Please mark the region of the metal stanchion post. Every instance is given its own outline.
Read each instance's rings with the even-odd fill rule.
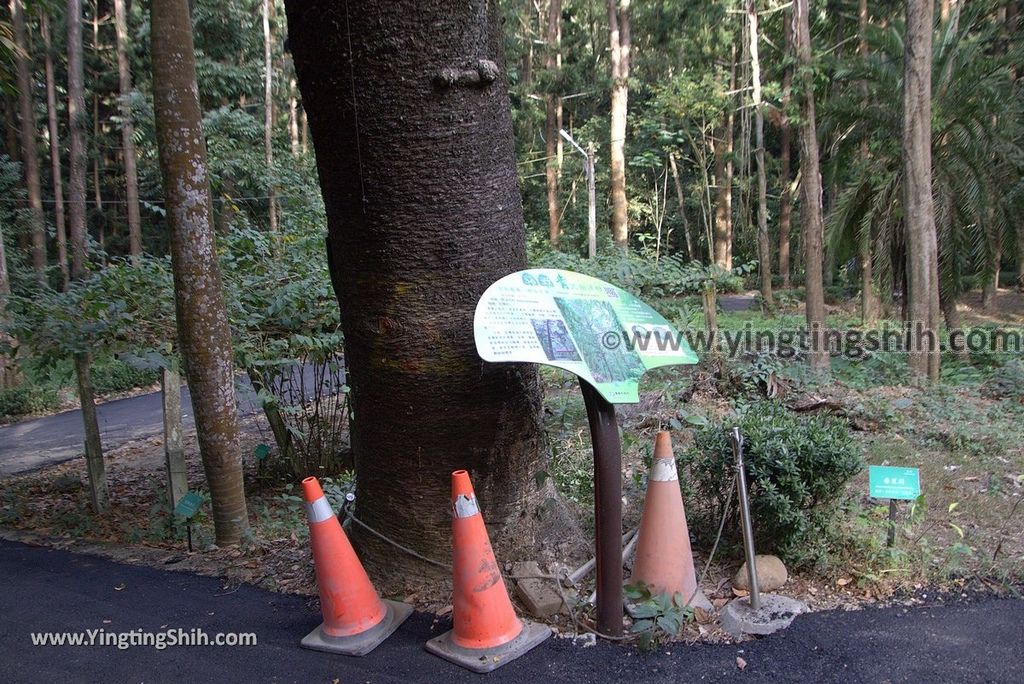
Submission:
[[[745,470],[742,448],[743,440],[738,427],[734,427],[730,433],[730,437],[736,461],[739,500],[742,529],[749,580],[750,592],[750,606],[755,611],[760,609],[760,593],[756,569],[756,557]]]

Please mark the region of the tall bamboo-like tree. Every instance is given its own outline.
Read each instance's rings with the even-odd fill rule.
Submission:
[[[823,235],[822,190],[813,85],[811,44],[808,0],[794,0],[794,29],[797,59],[800,70],[800,111],[801,115],[800,136],[801,202],[805,271],[805,299],[806,319],[810,334],[810,367],[816,371],[827,371],[830,366],[829,352],[825,345],[825,316],[822,266],[823,262]]]
[[[44,42],[44,69],[46,85],[49,146],[54,202],[55,232],[58,265],[61,272],[62,289],[67,290],[70,276],[67,249],[67,224],[65,214],[62,172],[56,91],[51,35],[47,10],[40,12],[40,32]]]
[[[20,125],[21,154],[29,208],[32,267],[39,285],[45,285],[47,264],[45,215],[43,211],[36,142],[36,123],[33,102],[32,68],[31,57],[28,51],[28,37],[22,0],[9,0],[15,47],[15,59]]]
[[[119,82],[122,142],[122,155],[124,168],[126,189],[126,203],[129,238],[129,252],[132,264],[137,265],[142,253],[142,243],[141,220],[136,162],[135,131],[132,103],[133,84],[128,55],[127,17],[125,0],[114,0],[116,45]]]
[[[713,242],[714,263],[726,269],[732,269],[732,246],[733,236],[732,203],[734,164],[733,157],[734,135],[734,110],[732,104],[732,96],[730,96],[724,112],[721,125],[716,134],[714,144],[714,174],[717,191],[716,195]],[[735,47],[733,47],[729,74],[728,89],[730,93],[736,90],[736,62]]]
[[[266,172],[269,180],[267,185],[269,230],[275,245],[279,250],[281,241],[278,224],[276,191],[273,179],[273,130],[274,116],[273,93],[273,40],[270,21],[270,0],[263,0],[262,14],[264,41],[264,138]]]
[[[546,95],[546,184],[549,221],[549,241],[554,246],[558,245],[561,233],[559,203],[559,182],[561,157],[559,153],[561,140],[560,133],[562,126],[562,102],[559,94],[553,92]],[[546,35],[547,51],[545,62],[548,78],[552,80],[561,68],[561,0],[549,0]]]
[[[861,317],[863,325],[871,325],[875,320],[877,314],[878,304],[874,286],[872,236],[871,223],[861,226],[858,244],[861,284]],[[859,39],[858,54],[862,60],[867,59],[868,55],[867,33],[869,24],[868,0],[859,0],[858,14],[859,22]],[[868,138],[865,136],[861,142],[860,155],[862,162],[866,162],[869,152]],[[863,93],[862,104],[865,109],[868,105],[868,86],[866,82],[861,83]]]
[[[778,265],[783,287],[787,288],[791,286],[791,249],[790,238],[792,214],[791,151],[791,126],[789,118],[789,110],[792,92],[792,67],[788,64],[784,67],[782,78],[781,109],[779,121],[780,131],[780,163],[779,236]],[[793,16],[791,8],[785,8],[783,16],[784,50],[784,58],[788,59],[793,56]]]
[[[454,468],[469,469],[496,545],[516,554],[528,554],[549,536],[551,515],[541,516],[539,507],[550,493],[538,488],[534,475],[545,467],[538,374],[534,366],[483,363],[477,356],[472,335],[474,307],[483,291],[498,278],[526,266],[525,233],[515,163],[509,100],[497,4],[483,0],[454,3],[442,0],[366,0],[346,5],[332,0],[286,0],[290,45],[309,122],[328,222],[328,254],[332,280],[340,303],[354,419],[351,435],[357,474],[357,515],[374,529],[424,555],[441,558],[450,552],[449,477]],[[438,576],[438,569],[422,563],[359,529],[353,531],[364,562],[382,577]]]
[[[904,172],[903,201],[907,248],[908,298],[907,316],[910,327],[910,353],[908,358],[911,371],[921,377],[938,379],[940,355],[938,340],[940,308],[939,302],[938,255],[932,188],[931,133],[932,29],[933,9],[932,0],[906,0],[906,31],[904,61],[903,142]]]
[[[764,145],[764,107],[762,99],[761,76],[758,43],[759,32],[756,0],[747,0],[748,29],[750,44],[749,51],[751,63],[752,96],[755,118],[755,155],[757,166],[758,204],[758,226],[757,235],[760,283],[760,293],[765,306],[773,307],[770,240],[767,218],[767,175]]]
[[[631,62],[631,33],[630,0],[607,0],[609,21],[611,74],[612,78],[610,142],[610,167],[611,183],[610,194],[612,209],[612,233],[615,244],[622,249],[627,248],[629,230],[625,154],[625,146],[628,106],[628,84]]]
[[[153,0],[151,44],[154,106],[158,148],[169,227],[179,341],[190,390],[202,460],[211,495],[216,539],[219,545],[237,544],[249,530],[238,433],[231,339],[216,250],[206,151],[196,77],[192,27],[187,0]]]

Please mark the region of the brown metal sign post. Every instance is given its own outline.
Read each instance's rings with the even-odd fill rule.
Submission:
[[[621,636],[623,632],[623,620],[622,503],[622,482],[621,447],[614,405],[607,401],[592,385],[581,379],[580,384],[587,412],[593,446],[594,476],[597,600],[597,630],[609,636]]]

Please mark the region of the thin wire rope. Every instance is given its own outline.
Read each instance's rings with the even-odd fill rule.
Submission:
[[[357,164],[359,176],[361,193],[361,198],[364,214],[366,202],[365,186],[361,155],[361,146],[358,107],[356,99],[356,95],[354,69],[354,55],[352,46],[349,13],[348,0],[345,0],[346,35],[349,57],[351,93],[354,119],[357,154]]]

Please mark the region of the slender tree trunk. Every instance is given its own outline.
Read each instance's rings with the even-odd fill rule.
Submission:
[[[297,83],[293,74],[289,80],[289,132],[292,157],[298,157],[300,145],[299,132],[298,99],[297,101]]]
[[[100,113],[100,101],[98,87],[102,65],[100,53],[99,28],[99,0],[93,0],[92,32],[93,36],[92,45],[93,60],[99,66],[92,72],[93,90],[92,104],[93,114],[92,121],[93,125],[92,142],[95,153],[93,157],[92,167],[93,171],[93,195],[98,227],[98,239],[101,267],[106,267],[107,261],[106,229],[108,220],[104,208],[101,183],[100,167],[103,156],[99,144],[101,128]]]
[[[82,34],[81,0],[67,0],[68,101],[69,163],[68,216],[71,246],[72,278],[87,271],[86,194],[86,167],[84,121],[85,115]]]
[[[40,28],[44,44],[44,62],[46,86],[50,160],[53,188],[57,257],[62,279],[62,289],[67,290],[70,276],[68,262],[65,210],[60,149],[54,68],[48,15],[45,11],[40,14]]]
[[[561,159],[559,153],[560,130],[562,126],[562,106],[560,94],[548,93],[546,97],[546,183],[549,224],[549,240],[552,246],[558,247],[561,232],[559,210],[559,180]],[[548,78],[553,79],[561,66],[560,42],[561,38],[561,0],[549,0],[546,37],[547,56],[545,66],[548,72]]]
[[[779,223],[779,245],[778,262],[783,288],[791,287],[791,249],[790,238],[792,214],[791,161],[791,125],[788,117],[792,88],[792,66],[786,66],[783,71],[782,82],[782,110],[780,120],[780,196]],[[791,8],[786,8],[783,15],[784,47],[784,56],[789,57],[793,55],[793,14]]]
[[[85,222],[86,192],[85,184],[86,168],[83,119],[85,112],[84,91],[81,0],[67,0],[68,101],[69,127],[69,181],[68,216],[71,235],[71,280],[81,280],[88,275],[88,260]],[[77,353],[74,360],[79,397],[86,440],[85,448],[91,500],[94,512],[101,513],[107,508],[108,497],[99,427],[96,415],[94,393],[90,373],[91,353]]]
[[[908,284],[909,290],[907,320],[911,327],[909,365],[912,372],[920,377],[937,380],[939,376],[939,292],[936,231],[932,193],[931,136],[931,89],[932,27],[933,8],[931,0],[906,0],[907,25],[904,61],[903,153],[904,161],[904,221],[906,229]]]
[[[6,92],[3,92],[5,140],[5,150],[11,160],[17,162],[20,158],[20,147],[18,131],[16,125],[17,114],[16,113],[17,107],[12,97]]]
[[[868,326],[875,322],[879,306],[874,286],[873,269],[872,231],[870,225],[863,228],[859,237],[859,254],[861,285],[861,315],[863,325]],[[861,60],[866,60],[868,56],[867,31],[869,25],[868,0],[859,0],[859,33],[860,39],[858,51]],[[862,163],[866,163],[869,153],[867,136],[863,137],[860,149],[860,155]],[[862,85],[862,105],[865,109],[868,105],[868,86],[865,81]]]
[[[810,334],[809,362],[812,369],[819,372],[827,372],[830,366],[829,352],[825,345],[825,315],[822,270],[823,252],[822,182],[820,172],[812,73],[812,53],[808,9],[808,0],[794,0],[796,53],[801,75],[801,114],[800,137],[801,199],[805,270],[805,295],[806,319]]]
[[[610,32],[610,45],[612,78],[610,144],[611,158],[610,162],[612,218],[612,234],[615,245],[625,250],[628,245],[628,205],[625,170],[625,144],[628,104],[628,82],[631,58],[631,35],[630,0],[607,0]]]
[[[275,246],[275,250],[280,250],[281,242],[281,237],[279,233],[276,200],[276,192],[273,180],[273,124],[274,120],[273,85],[272,36],[270,22],[270,0],[263,0],[264,68],[264,110],[265,114],[264,127],[264,136],[266,171],[268,178],[267,190],[268,194],[268,210],[269,230]]]
[[[1002,237],[997,227],[989,221],[990,227],[988,233],[990,256],[990,262],[989,269],[992,273],[982,288],[982,310],[990,311],[995,305],[995,301],[997,296],[1002,256]]]
[[[747,9],[749,32],[752,87],[752,99],[755,117],[755,154],[757,166],[758,200],[758,248],[761,297],[766,307],[773,307],[770,240],[767,221],[767,175],[764,145],[764,121],[758,43],[758,20],[755,0],[747,0]]]
[[[125,0],[114,0],[116,45],[119,80],[123,157],[126,186],[126,202],[129,236],[129,252],[132,264],[137,265],[142,253],[141,219],[136,164],[135,133],[131,103],[133,84],[127,50],[128,36]]]
[[[340,304],[353,411],[352,444],[356,461],[358,516],[371,527],[426,556],[443,558],[450,553],[449,473],[456,468],[469,468],[496,546],[514,557],[530,557],[547,537],[552,516],[538,517],[538,508],[549,493],[536,485],[535,475],[545,467],[538,372],[532,365],[481,363],[472,340],[473,315],[479,296],[494,280],[526,266],[525,239],[497,5],[483,0],[452,3],[442,0],[367,0],[347,6],[330,0],[287,0],[290,43],[311,131],[328,219],[328,253],[332,279]],[[372,574],[402,581],[417,575],[440,577],[440,572],[355,527],[353,535]],[[340,31],[323,31],[324,25],[339,25]],[[399,54],[389,47],[397,42],[405,47]]]
[[[9,0],[15,46],[18,50],[15,55],[15,64],[21,132],[21,154],[29,207],[29,219],[31,242],[31,262],[36,279],[40,285],[45,286],[47,261],[46,248],[46,225],[42,202],[36,139],[36,124],[32,96],[31,57],[28,51],[28,38],[22,0]]]
[[[715,155],[714,168],[717,190],[714,231],[714,259],[716,264],[727,269],[732,269],[732,240],[733,228],[732,213],[733,175],[734,110],[730,103],[724,114],[723,123],[716,137],[714,148]],[[735,90],[736,78],[735,46],[732,55],[732,63],[729,82],[729,92]]]
[[[696,259],[695,256],[690,229],[686,213],[684,192],[677,166],[674,154],[670,152],[669,160],[678,202],[680,216],[683,224],[683,229],[687,251],[687,255],[690,260]]]
[[[227,317],[215,243],[205,142],[196,80],[192,28],[187,0],[152,0],[152,31],[153,94],[159,157],[169,225],[179,342],[190,389],[201,455],[211,495],[216,539],[219,545],[237,544],[249,530],[238,431],[230,330]]]

